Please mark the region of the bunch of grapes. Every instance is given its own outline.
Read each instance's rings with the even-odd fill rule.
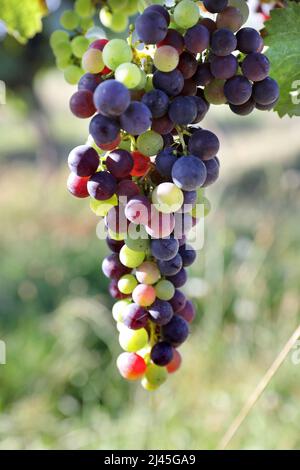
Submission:
[[[142,386],[147,390],[154,390],[166,380],[168,373],[173,373],[181,366],[181,356],[178,349],[188,337],[191,323],[195,316],[195,307],[180,289],[187,281],[186,268],[192,265],[196,258],[196,252],[189,243],[189,238],[200,219],[210,212],[210,204],[204,193],[206,187],[215,182],[219,175],[220,164],[217,156],[220,144],[216,134],[199,126],[217,95],[219,102],[228,102],[233,111],[244,115],[252,106],[267,109],[279,98],[274,81],[267,77],[269,68],[262,53],[262,40],[256,31],[245,27],[235,34],[243,22],[241,10],[227,4],[227,0],[205,0],[205,9],[218,14],[216,20],[201,18],[199,4],[191,0],[180,0],[171,9],[157,4],[148,6],[138,18],[127,41],[120,39],[98,39],[90,44],[82,57],[81,65],[84,72],[78,83],[78,90],[70,99],[70,109],[77,118],[91,118],[87,143],[72,150],[68,159],[71,172],[68,181],[68,189],[73,195],[81,198],[90,197],[90,208],[104,222],[107,244],[112,253],[103,260],[102,270],[110,280],[109,292],[116,301],[112,311],[119,333],[119,342],[124,351],[117,360],[117,366],[122,376],[129,380],[141,379]],[[242,59],[233,54],[237,46],[246,56]]]

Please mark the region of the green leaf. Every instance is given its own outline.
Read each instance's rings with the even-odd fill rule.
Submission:
[[[42,31],[42,17],[46,14],[45,3],[41,0],[0,0],[0,19],[4,21],[7,27],[8,33],[16,38],[19,42],[24,43],[29,39],[35,36],[38,32]]]
[[[278,81],[280,89],[280,98],[275,108],[281,118],[285,115],[294,116],[300,116],[300,4],[293,2],[288,2],[287,8],[274,9],[271,14],[271,19],[266,22],[266,27],[267,35],[265,39],[265,43],[269,48],[266,54],[270,60],[271,64],[271,76]]]

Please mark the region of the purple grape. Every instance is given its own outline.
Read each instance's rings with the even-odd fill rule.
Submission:
[[[180,255],[176,253],[176,256],[170,260],[166,261],[164,260],[158,260],[158,266],[160,271],[163,276],[172,276],[176,274],[181,270],[182,266],[182,260]]]
[[[93,101],[93,93],[88,90],[80,90],[73,94],[70,100],[70,108],[72,112],[75,116],[79,118],[84,119],[88,118],[94,115],[96,111]]]
[[[177,159],[177,157],[173,154],[173,150],[168,148],[158,153],[155,160],[155,164],[157,169],[161,176],[171,179],[172,168]]]
[[[211,71],[215,78],[222,79],[226,80],[232,77],[236,74],[238,67],[238,61],[234,55],[231,54],[224,57],[214,55],[211,59],[210,67]]]
[[[182,205],[192,206],[196,204],[197,200],[197,191],[183,191],[184,197],[184,204]],[[190,212],[190,210],[187,211]]]
[[[184,81],[184,86],[181,93],[182,96],[188,96],[193,97],[191,96],[196,96],[197,92],[197,86],[193,79],[188,79]]]
[[[258,105],[270,105],[277,101],[279,97],[279,88],[277,82],[269,77],[253,85],[253,98]]]
[[[116,193],[119,197],[126,198],[126,202],[127,201],[133,197],[138,195],[140,194],[140,190],[136,183],[135,182],[131,180],[126,179],[121,181],[117,184],[117,189]]]
[[[165,325],[170,321],[174,314],[173,309],[170,303],[166,301],[158,299],[155,300],[155,301],[148,309],[151,320],[155,323],[159,325]]]
[[[211,72],[210,65],[208,62],[203,63],[199,64],[195,74],[194,73],[193,79],[199,87],[200,86],[205,86],[209,84],[214,78],[214,77]]]
[[[219,170],[220,166],[215,157],[211,159],[204,162],[207,172],[207,177],[204,184],[203,183],[203,187],[206,187],[212,184],[218,179],[219,175]]]
[[[141,102],[133,101],[129,106],[124,114],[122,114],[120,120],[121,126],[125,131],[134,136],[139,135],[147,131],[151,127],[152,117],[151,113],[147,106]]]
[[[188,79],[192,77],[196,72],[198,65],[198,63],[194,55],[188,52],[184,51],[180,56],[178,67],[177,67],[183,75],[184,79]]]
[[[100,74],[96,74],[86,73],[81,78],[78,84],[78,90],[87,90],[92,92],[93,93],[98,86],[102,81],[102,78]]]
[[[115,253],[119,253],[121,249],[124,244],[124,241],[122,240],[117,240],[111,239],[111,238],[107,236],[106,241],[107,245],[112,252]]]
[[[153,363],[159,366],[165,366],[169,364],[172,360],[173,358],[173,347],[169,343],[165,341],[161,341],[161,342],[156,343],[153,347],[150,354],[151,359]]]
[[[249,27],[246,27],[241,29],[237,32],[236,36],[237,40],[237,49],[243,53],[248,54],[250,53],[259,51],[259,50],[261,46],[262,39],[259,33],[254,29]]]
[[[108,171],[117,179],[123,178],[128,176],[133,168],[134,164],[133,158],[129,152],[121,149],[117,149],[110,153],[106,159],[105,163]]]
[[[132,303],[127,306],[126,307],[122,315],[122,320],[125,326],[133,330],[137,330],[146,327],[149,318],[148,313],[145,309],[137,304],[133,303]]]
[[[171,120],[168,115],[165,115],[160,118],[154,119],[153,118],[152,125],[152,130],[162,135],[163,136],[168,134],[173,131],[174,127],[174,123]]]
[[[194,118],[193,124],[196,124],[202,121],[203,120],[207,113],[209,108],[206,101],[198,96],[193,96],[195,97],[191,97],[195,103],[197,108],[197,114],[195,120]]]
[[[166,36],[163,41],[162,41],[158,44],[158,48],[164,45],[168,45],[171,46],[177,50],[180,55],[183,51],[184,49],[184,40],[182,35],[176,30],[172,29],[168,29],[167,35]]]
[[[174,139],[171,133],[161,136],[163,137],[164,145],[164,149],[166,149],[171,148],[174,143]]]
[[[152,239],[151,242],[151,252],[154,257],[159,260],[164,261],[169,261],[173,259],[177,255],[179,247],[179,243],[177,239],[173,238],[164,238],[160,239]]]
[[[204,0],[204,2],[203,2],[206,9],[208,11],[211,13],[218,13],[222,11],[226,8],[228,4],[228,0]]]
[[[165,341],[169,342],[172,346],[176,347],[183,343],[187,338],[189,334],[189,327],[187,322],[182,318],[177,315],[174,315],[171,320],[168,324],[162,327],[162,334]]]
[[[178,312],[178,315],[184,319],[189,323],[191,323],[194,319],[196,315],[196,310],[194,304],[189,300],[187,300],[185,305],[183,309]]]
[[[173,283],[174,287],[177,288],[183,287],[186,284],[187,280],[187,272],[184,267],[176,275],[172,276],[168,276],[167,279],[168,280]],[[183,241],[185,244],[185,238],[184,236]]]
[[[200,159],[192,155],[184,156],[178,159],[177,160],[172,169],[172,179],[175,184],[181,189],[188,191],[192,191],[197,189],[202,186],[205,181],[207,175],[206,168],[204,164]]]
[[[218,152],[220,147],[220,143],[218,138],[213,132],[206,130],[201,129],[193,133],[189,140],[188,147],[189,151],[194,155],[204,160],[208,160],[216,156]]]
[[[197,106],[195,102],[191,97],[179,96],[174,99],[170,105],[168,113],[171,120],[174,124],[182,126],[192,123],[196,119],[197,115]]]
[[[253,99],[251,97],[247,102],[241,105],[234,105],[230,103],[229,104],[231,111],[238,115],[243,116],[249,115],[254,109],[255,107],[255,103]]]
[[[82,177],[83,176],[89,176],[93,175],[96,171],[99,165],[99,158],[98,154],[95,149],[91,147],[86,145],[82,145],[77,147],[73,149],[69,155],[68,159],[68,163],[70,170],[78,176]]]
[[[187,50],[195,54],[201,53],[209,47],[210,37],[210,33],[206,27],[200,24],[197,24],[191,28],[187,30],[187,31],[184,37],[185,45]]]
[[[111,198],[115,194],[117,186],[116,185],[116,181],[114,177],[110,173],[106,171],[101,171],[96,173],[92,176],[88,182],[87,187],[90,196],[98,200],[106,200]]]
[[[164,116],[167,112],[169,104],[169,99],[167,95],[162,91],[157,89],[157,90],[154,89],[149,92],[144,94],[142,98],[142,102],[149,108],[152,114],[153,118],[158,118]]]
[[[111,143],[116,140],[119,135],[120,130],[120,126],[117,120],[112,118],[107,117],[100,114],[95,115],[90,124],[89,131],[95,141],[98,145]]]
[[[168,25],[170,24],[170,16],[167,10],[167,9],[160,5],[151,5],[144,10],[144,13],[149,13],[147,12],[155,11],[160,14],[164,17]]]
[[[97,88],[94,93],[94,103],[96,108],[102,115],[110,117],[117,117],[121,115],[125,112],[128,107],[130,103],[130,93],[128,89],[121,83],[115,80],[111,79],[100,84]]]
[[[237,41],[235,36],[233,32],[225,28],[221,28],[214,32],[212,36],[211,43],[211,49],[213,53],[218,56],[226,56],[231,54],[235,50],[237,45]]]
[[[267,105],[263,105],[256,103],[255,104],[256,109],[260,110],[261,111],[268,111],[272,110],[275,106],[278,100],[278,99],[274,101],[274,102]]]
[[[186,303],[186,298],[185,296],[180,290],[176,289],[174,294],[173,298],[169,301],[173,309],[174,313],[178,313],[179,311],[183,309]]]
[[[248,79],[242,76],[238,75],[227,80],[224,86],[224,93],[229,103],[236,105],[241,105],[245,103],[250,99],[252,92],[252,85]]]
[[[156,11],[149,11],[145,12],[137,18],[135,26],[137,34],[139,40],[146,44],[156,44],[163,40],[166,36],[168,29],[168,24],[164,16]]]
[[[248,54],[242,63],[242,71],[245,77],[252,81],[257,82],[261,81],[268,77],[270,69],[270,63],[267,57],[260,53],[254,53]]]
[[[115,279],[119,279],[124,275],[129,273],[130,269],[126,267],[121,263],[119,259],[119,255],[117,253],[113,253],[103,259],[102,266],[102,270],[104,274],[107,278]]]
[[[180,247],[179,252],[182,258],[183,263],[183,267],[188,267],[192,265],[195,261],[197,256],[196,252],[193,248],[193,247],[187,244]]]
[[[182,73],[176,69],[170,72],[166,72],[156,71],[153,77],[153,83],[154,87],[163,91],[169,96],[176,96],[180,94],[183,88],[184,84],[184,79]]]

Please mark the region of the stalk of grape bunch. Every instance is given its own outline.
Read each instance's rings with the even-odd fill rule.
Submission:
[[[227,104],[233,112],[242,116],[250,113],[253,109],[268,110],[274,106],[279,95],[277,83],[269,77],[270,63],[263,53],[263,41],[257,30],[242,27],[248,16],[247,3],[243,0],[204,0],[204,6],[212,18],[202,18],[199,2],[181,0],[171,7],[164,6],[162,2],[123,2],[108,1],[100,11],[100,20],[115,32],[123,14],[135,13],[138,7],[142,12],[132,26],[127,40],[118,38],[89,40],[84,36],[75,35],[70,48],[80,61],[81,72],[78,64],[67,67],[78,67],[78,89],[70,99],[70,109],[77,118],[90,119],[88,141],[70,152],[68,162],[71,173],[68,180],[68,189],[75,197],[90,198],[90,208],[105,224],[109,254],[102,262],[103,273],[110,279],[109,293],[116,300],[112,313],[118,331],[120,346],[124,351],[117,360],[117,366],[122,376],[130,381],[140,379],[143,387],[150,391],[157,389],[181,364],[180,346],[187,340],[196,312],[195,307],[181,290],[187,281],[187,269],[196,261],[196,250],[188,243],[189,235],[202,217],[209,213],[210,205],[204,190],[218,179],[220,168],[218,156],[220,145],[219,138],[202,124],[211,104]],[[52,38],[53,50],[70,59],[65,31],[57,31]],[[75,13],[79,15],[79,4],[88,16],[94,13],[92,2],[76,0]],[[78,25],[73,15],[64,15],[63,26],[77,30]],[[198,206],[203,207],[199,216]]]

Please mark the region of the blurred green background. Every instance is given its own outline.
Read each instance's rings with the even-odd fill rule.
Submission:
[[[168,382],[154,394],[147,393],[137,384],[126,384],[116,370],[115,361],[119,352],[118,337],[110,311],[112,303],[107,293],[108,282],[101,273],[101,261],[107,251],[105,243],[96,238],[97,218],[90,212],[87,200],[74,200],[66,190],[67,156],[71,148],[84,142],[87,136],[88,123],[72,116],[68,109],[68,99],[73,92],[53,66],[53,59],[47,43],[47,34],[56,25],[54,19],[47,21],[44,36],[39,35],[24,49],[8,38],[0,46],[1,79],[7,84],[7,105],[0,105],[0,186],[1,190],[0,337],[7,346],[7,365],[0,365],[0,449],[214,449],[245,401],[299,322],[300,239],[299,234],[300,192],[300,161],[299,118],[280,120],[276,114],[255,112],[249,118],[235,116],[226,108],[212,108],[203,125],[217,133],[221,140],[221,179],[207,192],[214,208],[206,223],[205,247],[199,254],[184,291],[196,301],[198,313],[189,341],[181,348],[184,360],[181,370],[169,378]],[[296,349],[287,359],[231,443],[230,449],[300,449],[299,367]]]

